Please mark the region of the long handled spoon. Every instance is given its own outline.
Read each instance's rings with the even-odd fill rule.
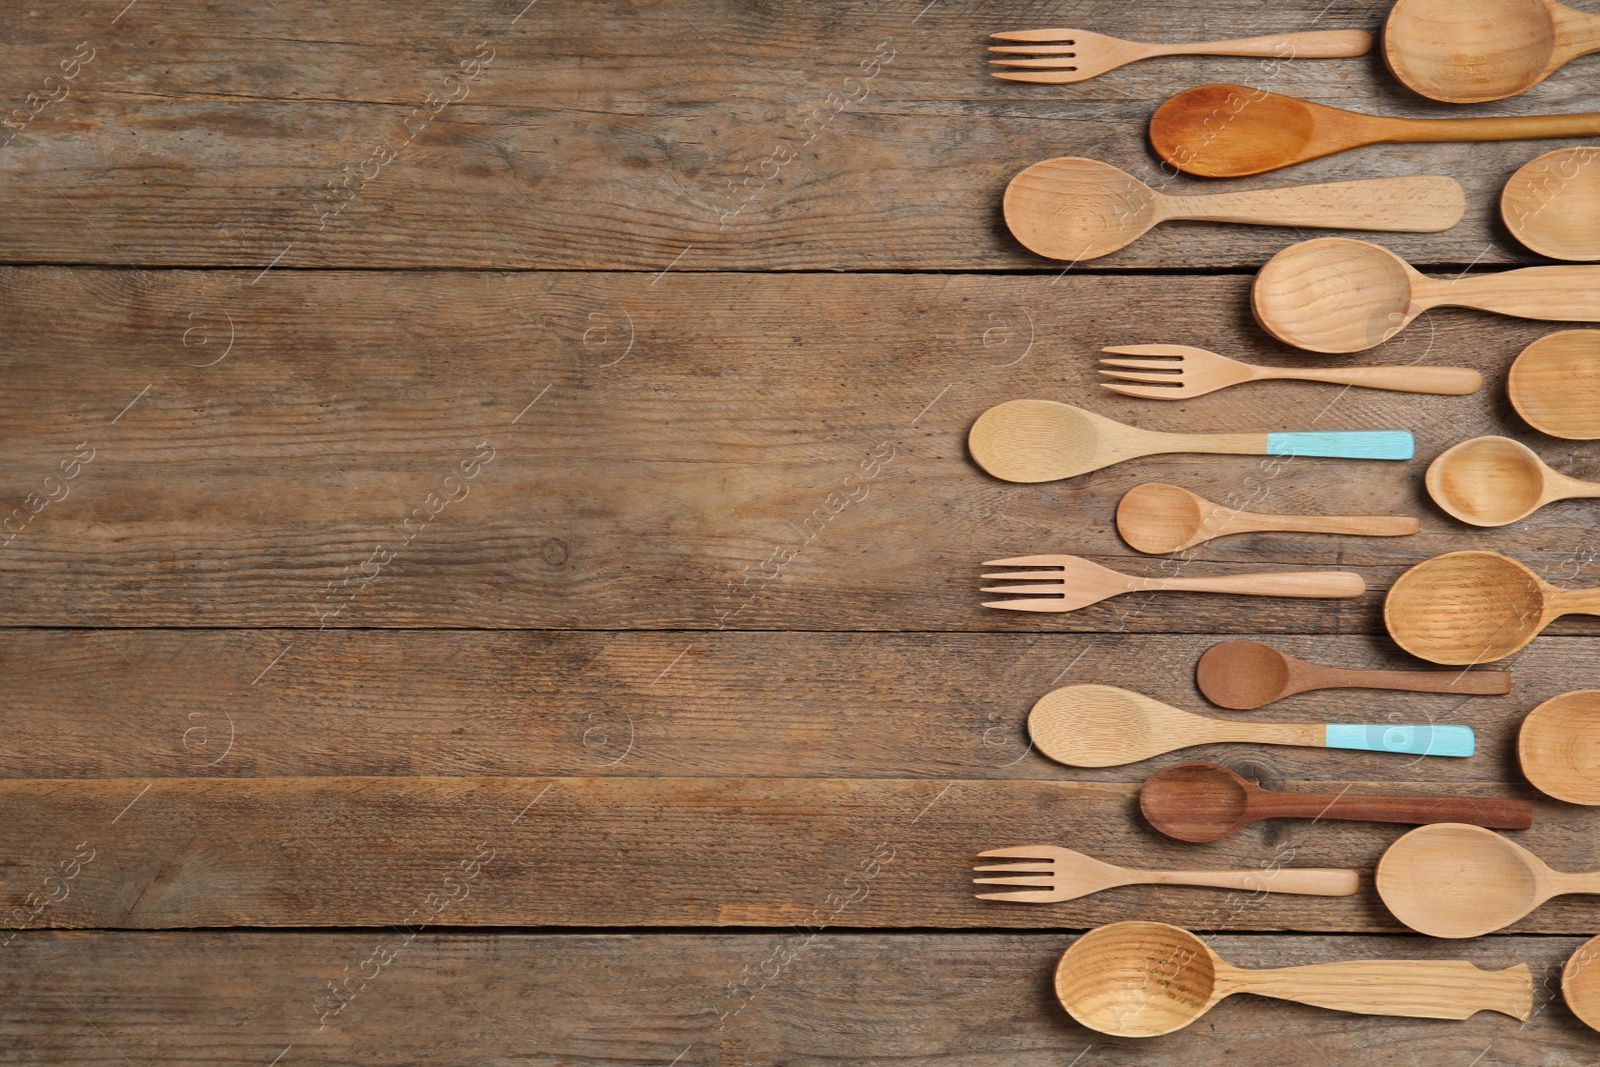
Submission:
[[[1583,261],[1600,260],[1600,149],[1590,146],[1564,148],[1541,155],[1518,169],[1502,188],[1501,215],[1510,232],[1531,250],[1556,259]]]
[[[1398,0],[1390,11],[1383,35],[1385,60],[1395,77],[1413,91],[1432,99],[1453,103],[1474,103],[1506,98],[1533,87],[1573,58],[1600,50],[1600,18],[1549,0]]]
[[[1162,834],[1195,844],[1219,840],[1261,819],[1276,818],[1330,819],[1412,824],[1452,822],[1521,830],[1532,825],[1532,804],[1522,800],[1465,797],[1352,795],[1348,793],[1291,793],[1262,788],[1215,763],[1189,762],[1172,765],[1148,777],[1140,789],[1140,808],[1147,821]]]
[[[1574,952],[1563,968],[1562,981],[1563,996],[1570,1010],[1586,1025],[1594,1030],[1600,1031],[1600,935],[1587,941]]]
[[[1080,936],[1062,956],[1053,976],[1057,998],[1076,1021],[1094,1030],[1119,1037],[1151,1037],[1171,1033],[1196,1021],[1226,996],[1247,992],[1351,1013],[1463,1020],[1484,1009],[1524,1020],[1532,1009],[1532,978],[1526,964],[1487,972],[1464,960],[1436,961],[1364,960],[1264,969],[1239,968],[1226,962],[1195,934],[1169,924],[1130,920],[1099,927]]]
[[[1192,43],[1134,42],[1079,29],[1055,28],[994,33],[991,38],[1019,44],[989,47],[991,53],[1033,55],[1041,58],[990,60],[993,65],[1032,69],[991,72],[998,79],[1047,84],[1068,84],[1080,82],[1135,61],[1159,56],[1190,55],[1325,58],[1362,56],[1371,49],[1372,36],[1360,30],[1311,31]]]
[[[978,899],[1023,903],[1054,903],[1076,899],[1111,888],[1143,884],[1194,886],[1309,895],[1340,896],[1356,894],[1360,882],[1355,870],[1319,868],[1282,868],[1243,870],[1190,870],[1168,871],[1137,870],[1105,863],[1070,849],[1048,845],[1025,845],[980,852],[982,857],[1027,861],[974,867],[976,872],[1007,872],[1021,877],[974,878],[976,884],[1029,887],[1015,891],[977,894]]]
[[[1494,661],[1518,651],[1560,616],[1571,613],[1600,615],[1600,589],[1569,590],[1550,585],[1517,561],[1489,551],[1456,551],[1427,559],[1401,574],[1385,598],[1384,617],[1389,634],[1407,652],[1436,663],[1462,665]]]
[[[1600,439],[1600,330],[1568,330],[1551,333],[1529,344],[1518,356],[1508,372],[1507,391],[1511,403],[1521,417],[1539,431],[1559,438],[1581,440]]]
[[[1441,119],[1416,119],[1360,114],[1240,85],[1212,84],[1183,91],[1164,102],[1151,117],[1149,132],[1153,148],[1162,159],[1181,170],[1201,177],[1237,177],[1257,174],[1366,145],[1382,143],[1484,141],[1597,135],[1600,131],[1600,113]]]
[[[1077,610],[1119,594],[1142,591],[1182,591],[1264,596],[1348,598],[1363,594],[1366,582],[1357,573],[1333,571],[1240,573],[1182,578],[1151,578],[1131,576],[1106,568],[1080,557],[1063,555],[1039,555],[986,562],[984,566],[1044,566],[1058,569],[1024,572],[994,572],[983,577],[1046,583],[1041,584],[983,587],[983,592],[1031,595],[1034,599],[986,602],[984,607],[1033,612],[1064,612]]]
[[[1150,554],[1165,554],[1179,551],[1218,537],[1255,532],[1297,532],[1381,536],[1401,536],[1416,533],[1420,526],[1416,518],[1404,516],[1320,516],[1258,514],[1219,505],[1187,490],[1164,483],[1146,483],[1132,488],[1121,498],[1116,513],[1116,525],[1123,540],[1138,551]]]
[[[1318,238],[1292,245],[1273,256],[1259,271],[1252,287],[1252,308],[1259,325],[1283,342],[1316,352],[1349,353],[1373,347],[1395,335],[1425,310],[1440,306],[1461,306],[1525,318],[1600,322],[1600,266],[1543,266],[1439,280],[1420,274],[1404,260],[1380,246],[1348,238]]]
[[[1340,669],[1303,661],[1257,641],[1234,640],[1212,645],[1199,659],[1196,670],[1196,684],[1208,701],[1231,710],[1253,710],[1290,695],[1317,689],[1356,688],[1478,695],[1501,695],[1510,692],[1510,674],[1503,671],[1432,671]]]
[[[1415,444],[1409,431],[1340,431],[1196,434],[1162,433],[1126,425],[1082,409],[1051,401],[1026,399],[1004,402],[983,412],[969,431],[968,446],[973,459],[989,474],[1007,481],[1033,483],[1073,477],[1120,462],[1156,454],[1193,452],[1253,455],[1285,455],[1404,460],[1412,457]]]
[[[1529,850],[1485,828],[1457,823],[1439,823],[1413,829],[1389,846],[1377,865],[1375,879],[1379,896],[1398,920],[1415,931],[1440,938],[1466,938],[1484,935],[1513,924],[1556,895],[1600,893],[1600,872],[1577,874],[1554,871]]]
[[[1502,526],[1520,520],[1553,501],[1580,498],[1600,498],[1600,483],[1587,482],[1553,471],[1527,446],[1503,436],[1482,436],[1459,443],[1437,457],[1428,468],[1424,481],[1431,498],[1444,510],[1459,521],[1482,527]]]
[[[1416,232],[1447,230],[1462,218],[1465,196],[1456,180],[1442,176],[1417,176],[1371,179],[1264,190],[1178,196],[1161,193],[1114,166],[1091,159],[1064,156],[1034,164],[1015,175],[1004,193],[1003,210],[1007,225],[1020,243],[1041,256],[1074,262],[1098,258],[1128,245],[1159,223],[1181,219],[1242,224]]]
[[[1474,738],[1471,728],[1463,725],[1325,724],[1246,723],[1215,719],[1183,711],[1139,693],[1107,685],[1085,684],[1059,688],[1043,696],[1029,713],[1028,728],[1034,746],[1046,757],[1069,766],[1104,767],[1132,763],[1186,747],[1217,742],[1239,742],[1463,757],[1472,755]]]
[[[1528,714],[1520,727],[1518,738],[1518,755],[1523,775],[1540,791],[1559,800],[1586,806],[1600,806],[1600,690],[1576,690],[1546,700]]]

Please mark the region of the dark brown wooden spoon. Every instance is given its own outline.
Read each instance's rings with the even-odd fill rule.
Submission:
[[[1505,829],[1527,829],[1532,823],[1532,804],[1523,800],[1474,797],[1353,795],[1346,793],[1289,793],[1261,788],[1220,765],[1206,762],[1185,762],[1168,767],[1148,777],[1140,790],[1140,808],[1147,821],[1157,830],[1179,840],[1200,843],[1219,840],[1256,821],[1267,818],[1304,818],[1420,824],[1447,822]]]
[[[1196,668],[1196,682],[1204,697],[1218,706],[1236,710],[1256,709],[1290,695],[1311,690],[1335,688],[1359,688],[1476,695],[1503,695],[1510,691],[1510,673],[1498,670],[1465,671],[1367,670],[1333,668],[1307,662],[1255,641],[1235,640],[1212,645],[1201,657]]]

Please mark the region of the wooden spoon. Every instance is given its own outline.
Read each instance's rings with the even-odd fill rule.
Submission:
[[[1181,170],[1201,177],[1237,177],[1257,174],[1369,144],[1386,143],[1514,140],[1550,137],[1594,136],[1600,128],[1600,113],[1442,119],[1416,119],[1360,114],[1239,85],[1213,84],[1186,90],[1165,101],[1153,114],[1149,127],[1152,146],[1162,159]]]
[[[1255,532],[1298,532],[1386,536],[1401,536],[1416,533],[1420,527],[1416,518],[1396,516],[1315,516],[1258,514],[1219,505],[1187,490],[1166,483],[1146,483],[1130,489],[1120,500],[1116,514],[1117,529],[1124,540],[1136,550],[1150,554],[1165,554],[1179,551],[1218,537]]]
[[[1591,806],[1600,805],[1600,690],[1577,690],[1554,697],[1538,705],[1523,721],[1518,736],[1518,756],[1523,773],[1534,786],[1547,795],[1569,803]]]
[[[1328,819],[1417,824],[1442,822],[1465,823],[1511,829],[1526,829],[1532,824],[1532,805],[1524,800],[1434,796],[1378,796],[1341,793],[1295,793],[1264,789],[1213,762],[1189,762],[1172,765],[1148,777],[1140,789],[1140,808],[1147,821],[1158,831],[1176,839],[1197,843],[1216,841],[1264,818]]]
[[[1515,172],[1502,191],[1501,215],[1510,232],[1531,250],[1556,259],[1583,261],[1600,260],[1600,165],[1600,151],[1591,146],[1563,148],[1535,158]]]
[[[1244,992],[1353,1013],[1424,1018],[1465,1019],[1484,1009],[1525,1020],[1532,1008],[1532,978],[1526,965],[1486,972],[1464,960],[1434,961],[1367,960],[1250,970],[1229,965],[1194,934],[1168,924],[1130,920],[1099,927],[1080,936],[1064,953],[1054,973],[1055,992],[1065,1009],[1080,1024],[1103,1033],[1123,1037],[1151,1037],[1171,1033],[1196,1021],[1226,996]]]
[[[1600,589],[1567,590],[1546,583],[1524,565],[1497,553],[1485,551],[1454,551],[1417,564],[1401,575],[1386,595],[1384,617],[1389,634],[1405,651],[1436,663],[1461,665],[1495,661],[1519,650],[1557,618],[1568,613],[1600,614]]]
[[[1541,432],[1564,439],[1587,440],[1600,439],[1600,330],[1567,330],[1546,335],[1527,346],[1513,363],[1508,374],[1507,393],[1513,406],[1525,421]]]
[[[1471,728],[1463,725],[1323,724],[1243,723],[1191,714],[1136,692],[1105,685],[1085,684],[1061,687],[1043,696],[1029,713],[1028,728],[1034,746],[1046,757],[1069,766],[1106,767],[1136,762],[1182,748],[1217,742],[1241,742],[1463,757],[1472,755],[1474,738]]]
[[[1600,50],[1600,19],[1549,0],[1398,0],[1389,13],[1383,36],[1383,53],[1393,75],[1408,88],[1431,99],[1453,103],[1476,103],[1509,97],[1536,85],[1573,58]]]
[[[1481,527],[1498,527],[1520,520],[1552,501],[1580,498],[1600,498],[1600,485],[1566,476],[1549,468],[1533,451],[1517,441],[1498,436],[1482,436],[1459,443],[1437,457],[1428,468],[1424,481],[1431,497],[1446,512],[1461,521]]]
[[[1012,234],[1027,248],[1042,256],[1074,262],[1101,257],[1128,245],[1159,223],[1181,219],[1245,224],[1415,232],[1447,230],[1459,221],[1465,208],[1465,196],[1456,180],[1442,176],[1409,176],[1202,195],[1173,196],[1161,193],[1114,166],[1091,159],[1064,156],[1031,165],[1012,178],[1004,194],[1003,211]]]
[[[1287,696],[1311,690],[1338,688],[1358,688],[1475,695],[1503,695],[1510,691],[1510,673],[1496,670],[1461,672],[1340,669],[1307,662],[1259,642],[1234,639],[1211,646],[1197,662],[1196,679],[1199,690],[1212,703],[1234,710],[1254,710]]]
[[[1600,965],[1600,935],[1582,944],[1569,959],[1563,969],[1562,980],[1563,996],[1570,1010],[1586,1025],[1600,1032]]]
[[[1192,452],[1256,455],[1288,455],[1378,459],[1409,459],[1413,454],[1413,436],[1407,431],[1348,431],[1186,434],[1162,433],[1125,425],[1077,407],[1045,400],[1013,400],[991,407],[980,416],[969,431],[968,446],[973,459],[989,474],[1007,481],[1033,483],[1073,477],[1123,461],[1156,454]]]
[[[1387,849],[1377,865],[1375,881],[1381,899],[1398,920],[1417,932],[1441,938],[1468,938],[1487,934],[1515,923],[1554,896],[1568,894],[1600,894],[1600,873],[1573,874],[1553,871],[1529,850],[1483,827],[1454,823],[1440,823],[1420,827],[1405,834]]]
[[[1595,299],[1600,283],[1600,267],[1545,266],[1435,280],[1421,274],[1394,253],[1371,243],[1345,238],[1318,238],[1292,245],[1273,256],[1257,274],[1252,290],[1252,307],[1259,325],[1286,343],[1316,352],[1347,353],[1370,348],[1392,337],[1424,311],[1437,306],[1463,306],[1525,318],[1600,321],[1600,300]]]

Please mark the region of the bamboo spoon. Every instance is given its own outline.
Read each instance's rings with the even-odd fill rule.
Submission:
[[[1290,695],[1312,690],[1336,688],[1355,688],[1480,695],[1502,695],[1510,691],[1510,673],[1496,670],[1461,672],[1339,669],[1311,663],[1286,654],[1264,643],[1234,639],[1211,646],[1197,662],[1196,679],[1198,688],[1208,701],[1231,710],[1253,710]]]
[[[1023,903],[1055,903],[1081,898],[1107,889],[1142,884],[1195,886],[1310,895],[1345,896],[1358,892],[1359,878],[1355,870],[1316,868],[1281,868],[1244,870],[1162,871],[1137,870],[1108,864],[1073,850],[1049,845],[1025,845],[986,851],[979,856],[1034,861],[973,867],[976,872],[1010,872],[1024,877],[975,878],[977,884],[1033,887],[1016,891],[976,894],[978,899]]]
[[[1416,119],[1360,114],[1239,85],[1213,84],[1187,90],[1168,99],[1153,114],[1149,128],[1152,145],[1162,159],[1181,170],[1201,177],[1238,177],[1257,174],[1366,145],[1382,143],[1488,141],[1597,135],[1600,131],[1600,113],[1442,119]]]
[[[1079,408],[1049,400],[1012,400],[990,408],[978,418],[969,432],[968,446],[973,459],[989,474],[1007,481],[1033,483],[1073,477],[1120,462],[1156,454],[1190,452],[1255,455],[1287,455],[1379,459],[1409,459],[1413,454],[1413,440],[1409,431],[1350,431],[1184,434],[1155,432],[1123,424]]]
[[[1523,721],[1518,738],[1518,756],[1523,773],[1534,786],[1547,795],[1569,803],[1591,806],[1600,805],[1600,690],[1577,690],[1554,697],[1538,705]]]
[[[1196,397],[1245,382],[1268,380],[1295,380],[1409,392],[1462,395],[1474,392],[1483,384],[1480,373],[1469,368],[1404,365],[1347,367],[1314,370],[1246,364],[1204,349],[1184,345],[1152,344],[1108,347],[1101,351],[1131,358],[1101,359],[1102,367],[1118,367],[1130,370],[1100,370],[1100,374],[1121,381],[1100,383],[1102,387],[1121,394],[1147,399],[1174,400]],[[1125,385],[1127,381],[1152,383],[1147,385]]]
[[[1455,551],[1421,562],[1402,574],[1386,595],[1384,617],[1389,634],[1405,651],[1436,663],[1462,665],[1494,661],[1518,651],[1560,616],[1571,613],[1600,614],[1600,589],[1567,590],[1546,583],[1524,565],[1497,553],[1482,551]]]
[[[1369,536],[1401,536],[1416,533],[1420,527],[1416,518],[1399,516],[1317,516],[1257,514],[1220,505],[1182,488],[1162,483],[1145,483],[1130,490],[1120,499],[1115,521],[1120,535],[1135,550],[1150,554],[1165,554],[1179,551],[1218,537],[1255,532],[1296,532],[1346,534]]]
[[[1431,497],[1444,510],[1458,520],[1481,527],[1498,527],[1520,520],[1552,501],[1582,498],[1600,498],[1600,483],[1585,482],[1551,470],[1533,451],[1517,441],[1498,436],[1483,436],[1459,443],[1437,457],[1428,468],[1424,481]]]
[[[1054,974],[1055,993],[1068,1013],[1080,1024],[1115,1037],[1152,1037],[1171,1033],[1193,1023],[1225,997],[1237,993],[1249,993],[1353,1013],[1423,1018],[1466,1019],[1483,1009],[1525,1020],[1532,1008],[1532,979],[1526,964],[1487,972],[1464,960],[1436,961],[1363,960],[1266,969],[1242,969],[1225,962],[1193,933],[1162,923],[1128,920],[1099,927],[1080,936],[1062,955]]]
[[[1385,59],[1393,75],[1411,90],[1432,99],[1452,103],[1477,103],[1510,97],[1536,85],[1573,58],[1600,50],[1600,18],[1548,0],[1398,0],[1386,20],[1383,38]]]
[[[985,578],[1019,580],[1047,583],[982,588],[983,592],[1030,594],[1040,598],[987,602],[984,607],[1010,610],[1059,613],[1076,610],[1120,594],[1139,591],[1183,591],[1265,596],[1344,598],[1358,596],[1365,592],[1365,580],[1353,572],[1328,571],[1239,573],[1185,578],[1151,578],[1131,576],[1101,566],[1081,557],[1062,555],[1042,555],[989,561],[984,566],[1044,566],[1059,569],[1023,572],[999,572],[984,574]]]
[[[1560,149],[1537,157],[1515,172],[1502,191],[1501,215],[1511,234],[1532,250],[1555,259],[1583,261],[1600,260],[1600,165],[1600,152],[1590,146]]]
[[[1191,714],[1136,692],[1106,685],[1084,684],[1059,688],[1043,696],[1031,710],[1027,724],[1034,746],[1049,759],[1074,767],[1106,767],[1133,763],[1185,747],[1218,742],[1240,742],[1463,757],[1472,755],[1474,738],[1471,728],[1462,725],[1322,724],[1242,723]]]
[[[1365,796],[1346,793],[1295,793],[1264,789],[1213,762],[1189,762],[1172,765],[1148,777],[1140,789],[1140,810],[1148,822],[1161,833],[1185,842],[1204,843],[1219,840],[1261,819],[1280,818],[1327,819],[1416,824],[1455,822],[1511,829],[1526,829],[1532,824],[1532,806],[1528,801],[1469,797],[1419,796]]]
[[[1050,258],[1076,262],[1100,257],[1126,246],[1159,223],[1181,219],[1242,224],[1416,232],[1448,230],[1462,218],[1466,199],[1456,180],[1442,176],[1396,177],[1202,195],[1172,196],[1157,191],[1115,166],[1090,159],[1064,156],[1037,163],[1018,173],[1008,185],[1003,200],[1004,217],[1014,237],[1031,251]]]
[[[1511,364],[1506,387],[1510,401],[1521,417],[1537,430],[1555,437],[1580,440],[1600,439],[1600,330],[1567,330],[1546,335],[1527,346]]]
[[[1600,873],[1575,874],[1553,871],[1529,850],[1485,828],[1456,823],[1439,823],[1413,829],[1390,845],[1377,865],[1375,879],[1379,896],[1397,919],[1415,931],[1440,938],[1468,938],[1487,934],[1517,922],[1554,896],[1569,894],[1600,894]]]
[[[1570,1010],[1586,1025],[1600,1032],[1600,966],[1600,935],[1587,941],[1576,950],[1563,968],[1562,980],[1563,996]]]
[[[989,48],[990,53],[1035,55],[1045,58],[991,60],[991,64],[1035,69],[1023,71],[994,71],[994,78],[1044,84],[1073,84],[1136,61],[1157,56],[1190,55],[1326,58],[1363,56],[1371,48],[1373,38],[1364,31],[1309,31],[1205,42],[1168,44],[1129,41],[1077,28],[1012,31],[991,34],[992,39],[1023,43]]]
[[[1258,272],[1252,290],[1252,308],[1260,325],[1283,342],[1316,352],[1347,353],[1370,348],[1392,337],[1424,311],[1437,306],[1464,306],[1523,318],[1600,321],[1600,299],[1596,299],[1600,267],[1542,266],[1444,280],[1423,276],[1397,255],[1377,245],[1348,238],[1318,238],[1292,245],[1273,256]]]

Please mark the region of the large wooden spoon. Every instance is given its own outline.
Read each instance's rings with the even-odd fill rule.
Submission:
[[[1064,764],[1081,767],[1106,767],[1136,762],[1182,748],[1216,742],[1241,742],[1463,757],[1472,755],[1474,738],[1471,728],[1463,725],[1321,724],[1246,723],[1215,719],[1186,712],[1136,692],[1107,685],[1085,684],[1061,687],[1043,696],[1029,713],[1028,728],[1033,744],[1044,756]]]
[[[1566,330],[1546,335],[1528,345],[1511,364],[1506,387],[1510,401],[1521,417],[1537,430],[1559,438],[1581,440],[1600,439],[1600,330]]]
[[[1185,762],[1168,767],[1148,777],[1140,788],[1140,810],[1152,827],[1172,838],[1197,843],[1216,841],[1264,818],[1329,819],[1414,824],[1452,822],[1511,829],[1527,829],[1532,823],[1532,804],[1523,800],[1468,797],[1353,795],[1349,793],[1290,793],[1262,788],[1220,765],[1207,762]]]
[[[1600,260],[1600,149],[1590,146],[1564,148],[1541,155],[1518,169],[1502,188],[1501,215],[1510,232],[1531,250],[1556,259],[1583,261]]]
[[[1391,844],[1377,864],[1375,879],[1379,896],[1397,919],[1415,931],[1440,938],[1466,938],[1484,935],[1513,924],[1556,895],[1570,894],[1600,894],[1600,873],[1573,874],[1553,871],[1529,850],[1485,828],[1456,823],[1439,823],[1412,830]]]
[[[1383,53],[1393,75],[1410,89],[1431,99],[1453,103],[1472,103],[1503,99],[1533,87],[1573,58],[1600,50],[1600,16],[1589,15],[1549,0],[1398,0],[1389,13],[1383,36]]]
[[[1353,1013],[1463,1020],[1484,1009],[1525,1020],[1532,1008],[1532,980],[1527,965],[1486,972],[1464,960],[1434,961],[1367,960],[1250,970],[1229,965],[1193,933],[1166,924],[1144,921],[1124,921],[1096,928],[1079,937],[1064,953],[1053,975],[1056,994],[1067,1012],[1083,1026],[1119,1037],[1151,1037],[1171,1033],[1196,1021],[1227,995],[1249,993]]]
[[[1202,195],[1171,196],[1157,191],[1117,167],[1087,158],[1063,157],[1036,163],[1015,175],[1002,198],[1005,219],[1013,235],[1029,249],[1042,256],[1074,262],[1097,258],[1125,247],[1159,223],[1181,219],[1244,224],[1414,232],[1435,232],[1453,227],[1464,213],[1465,197],[1457,181],[1445,176],[1409,176]]]
[[[1425,277],[1394,253],[1370,243],[1347,238],[1318,238],[1292,245],[1273,256],[1258,272],[1252,290],[1252,308],[1260,325],[1285,343],[1322,353],[1347,353],[1368,349],[1392,337],[1424,311],[1437,306],[1463,306],[1525,318],[1600,321],[1600,266],[1545,266],[1445,279]]]
[[[1235,710],[1252,710],[1297,693],[1328,688],[1358,688],[1477,695],[1502,695],[1510,691],[1510,673],[1496,670],[1474,671],[1421,671],[1340,669],[1307,662],[1256,641],[1234,640],[1212,645],[1197,662],[1196,683],[1202,694],[1215,705]]]
[[[1547,583],[1522,564],[1497,553],[1485,551],[1456,551],[1437,556],[1413,566],[1398,578],[1385,598],[1384,617],[1389,634],[1405,651],[1436,663],[1462,665],[1495,661],[1521,649],[1554,620],[1568,613],[1600,614],[1600,589],[1566,590]]]
[[[1416,533],[1420,527],[1417,518],[1402,516],[1318,516],[1258,514],[1218,505],[1190,491],[1166,483],[1146,483],[1129,490],[1119,501],[1115,519],[1120,536],[1134,549],[1150,554],[1165,554],[1179,551],[1218,537],[1255,532],[1298,532],[1382,536],[1402,536]]]
[[[1459,443],[1437,457],[1428,468],[1424,481],[1431,497],[1446,512],[1461,521],[1481,527],[1499,527],[1520,520],[1552,501],[1581,498],[1600,498],[1600,483],[1587,482],[1553,471],[1527,446],[1503,436],[1483,436]]]
[[[1554,697],[1538,705],[1523,721],[1518,736],[1518,756],[1524,775],[1541,792],[1569,803],[1591,806],[1600,805],[1600,690],[1577,690]]]
[[[1237,177],[1258,174],[1365,145],[1384,143],[1520,140],[1531,138],[1593,136],[1600,131],[1600,113],[1442,119],[1414,119],[1360,114],[1239,85],[1213,84],[1186,90],[1165,101],[1152,116],[1149,129],[1152,144],[1159,157],[1182,171],[1204,177]]]

